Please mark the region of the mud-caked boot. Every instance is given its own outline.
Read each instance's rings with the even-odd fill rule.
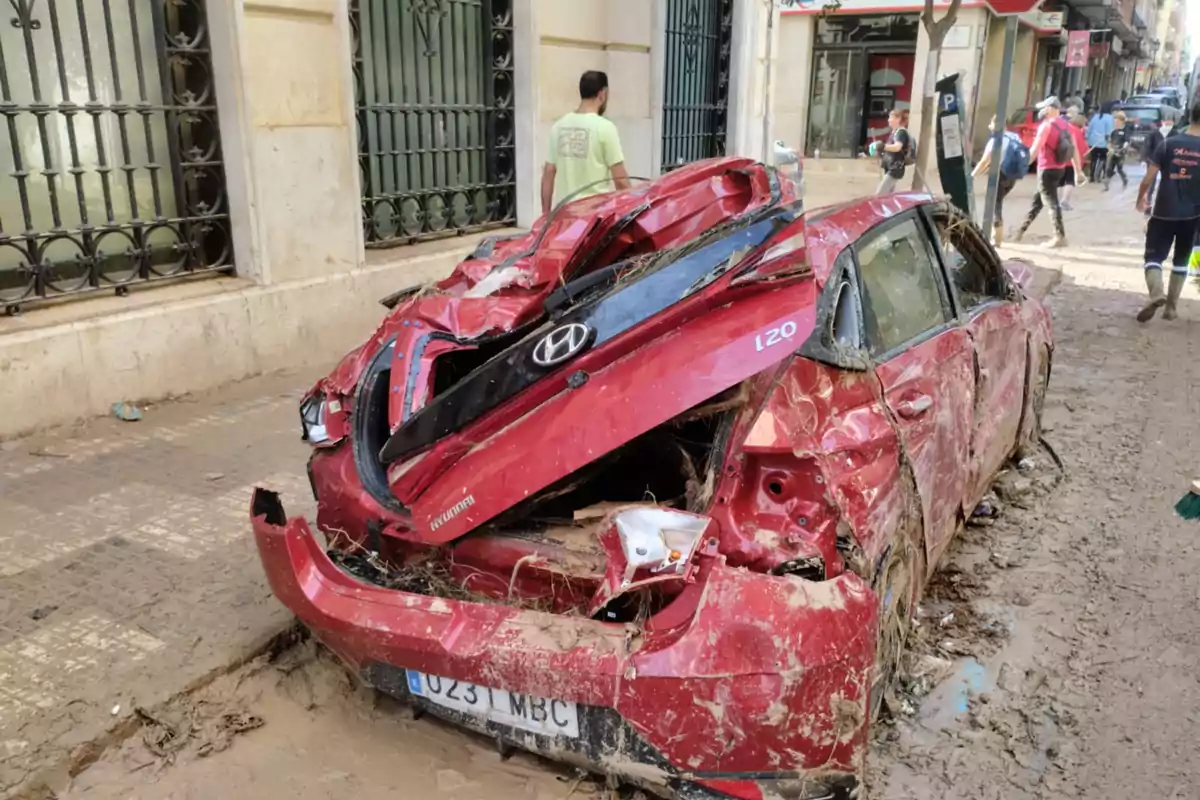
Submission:
[[[1139,322],[1147,322],[1153,318],[1159,309],[1168,302],[1164,290],[1162,272],[1160,268],[1146,268],[1145,273],[1145,278],[1148,290],[1149,300],[1136,317]]]
[[[1063,234],[1057,234],[1050,240],[1044,243],[1043,247],[1050,249],[1059,249],[1066,248],[1068,244],[1066,236]]]
[[[1177,303],[1181,294],[1187,278],[1187,274],[1180,272],[1172,272],[1169,281],[1165,306],[1163,313],[1163,319],[1168,321],[1177,319],[1178,315],[1177,310]]]

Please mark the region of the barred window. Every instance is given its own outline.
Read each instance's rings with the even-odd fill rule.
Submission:
[[[0,300],[10,314],[37,300],[106,289],[124,293],[132,283],[233,269],[232,248],[203,0],[127,0],[123,2],[9,0],[14,14],[0,25],[0,254]]]
[[[512,0],[352,0],[350,8],[355,44],[354,67],[357,91],[357,116],[365,237],[369,247],[389,246],[514,224],[516,209]]]

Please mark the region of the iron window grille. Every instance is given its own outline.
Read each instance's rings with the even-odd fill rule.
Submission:
[[[663,115],[662,167],[664,172],[695,161],[726,155],[734,0],[667,0],[665,32],[665,77]]]
[[[514,224],[516,217],[513,20],[512,0],[351,0],[350,9],[354,43],[354,67],[365,239],[369,247],[385,247]]]
[[[8,0],[12,16],[0,14],[0,118],[0,222],[0,300],[10,315],[37,301],[104,290],[125,294],[132,284],[233,270],[233,256],[204,0]]]

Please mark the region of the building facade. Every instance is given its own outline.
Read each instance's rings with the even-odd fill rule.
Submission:
[[[893,108],[910,110],[910,130],[920,130],[920,98],[928,77],[929,39],[918,17],[923,7],[921,0],[845,0],[833,11],[814,0],[783,0],[780,25],[780,51],[787,54],[779,65],[780,81],[775,110],[778,135],[790,144],[795,142],[809,158],[855,158],[865,153],[871,142],[887,137],[887,113]],[[974,108],[990,14],[982,2],[966,1],[958,12],[957,22],[943,43],[938,73],[960,73],[960,92],[966,108]],[[939,16],[944,13],[948,3],[937,0],[935,7]]]
[[[263,372],[325,366],[361,340],[382,318],[378,298],[446,275],[483,233],[530,226],[540,212],[539,179],[551,124],[578,104],[577,79],[585,70],[605,70],[612,84],[608,114],[620,130],[630,175],[649,179],[689,161],[724,153],[762,158],[777,138],[809,155],[874,174],[874,163],[857,157],[885,133],[888,110],[908,107],[912,130],[920,130],[920,96],[941,75],[958,72],[970,139],[977,153],[996,103],[1004,25],[980,0],[965,0],[943,46],[937,75],[929,74],[929,41],[918,18],[923,0],[845,0],[832,12],[816,0],[137,0],[119,3],[10,1],[15,13],[0,37],[0,307],[0,372],[5,399],[0,438],[105,412],[115,402],[193,393]],[[1060,5],[1022,16],[1009,103],[1014,113],[1050,91],[1066,94],[1092,87],[1099,98],[1132,88],[1138,60],[1152,56],[1155,0],[1046,0]],[[1085,66],[1065,65],[1066,40],[1072,30],[1088,31],[1091,41]],[[810,195],[827,186],[868,192],[864,183],[812,180]]]
[[[894,107],[910,109],[910,128],[918,130],[921,89],[926,85],[929,42],[919,18],[924,0],[843,0],[836,8],[815,0],[782,0],[781,49],[789,55],[780,64],[781,83],[776,114],[779,133],[785,140],[798,142],[809,157],[855,158],[866,152],[870,142],[887,135],[887,111]],[[1155,0],[1046,0],[1037,10],[1020,15],[1006,117],[1021,119],[1032,104],[1050,94],[1083,96],[1090,87],[1095,103],[1133,91],[1138,60],[1152,57],[1155,42],[1147,34],[1154,20],[1138,10]],[[1004,43],[1005,22],[978,0],[964,0],[942,47],[937,77],[958,72],[972,152],[979,152],[987,139],[987,124],[996,112]],[[1067,44],[1072,31],[1087,32],[1087,60],[1080,66],[1067,66]],[[935,0],[935,16],[942,16],[950,3]]]
[[[771,135],[777,29],[770,0],[217,0],[134,0],[126,4],[14,1],[14,24],[0,27],[0,159],[0,303],[0,364],[5,402],[0,437],[105,413],[114,402],[182,395],[272,370],[325,366],[363,338],[382,318],[379,297],[445,275],[483,232],[531,225],[540,211],[539,176],[552,120],[578,105],[578,76],[587,69],[606,70],[612,83],[609,116],[619,125],[630,175],[651,178],[681,163],[724,153],[761,156]]]

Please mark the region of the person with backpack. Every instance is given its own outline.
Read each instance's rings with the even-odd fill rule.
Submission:
[[[888,120],[891,133],[882,148],[881,163],[883,175],[876,194],[888,194],[894,192],[898,184],[904,177],[906,167],[912,158],[913,148],[911,137],[906,128],[908,120],[908,110],[894,109],[890,112]],[[872,152],[876,150],[877,143],[873,143]]]
[[[995,216],[992,235],[992,245],[999,246],[1003,239],[1003,201],[1015,186],[1017,182],[1029,172],[1030,160],[1030,151],[1023,143],[1019,135],[1011,131],[1005,130],[1001,140],[999,179],[995,208]],[[989,136],[981,158],[972,173],[972,177],[977,177],[987,172],[990,167],[994,138]],[[993,116],[988,126],[990,132],[994,134],[998,120]]]
[[[1020,241],[1044,207],[1048,207],[1056,235],[1047,245],[1056,248],[1065,247],[1067,243],[1058,193],[1058,189],[1067,167],[1073,167],[1076,182],[1082,182],[1084,178],[1080,154],[1074,144],[1069,124],[1061,116],[1061,103],[1056,96],[1050,96],[1036,106],[1043,120],[1039,125],[1033,145],[1030,149],[1030,164],[1036,164],[1038,172],[1038,191],[1024,222],[1014,235],[1014,241]]]

